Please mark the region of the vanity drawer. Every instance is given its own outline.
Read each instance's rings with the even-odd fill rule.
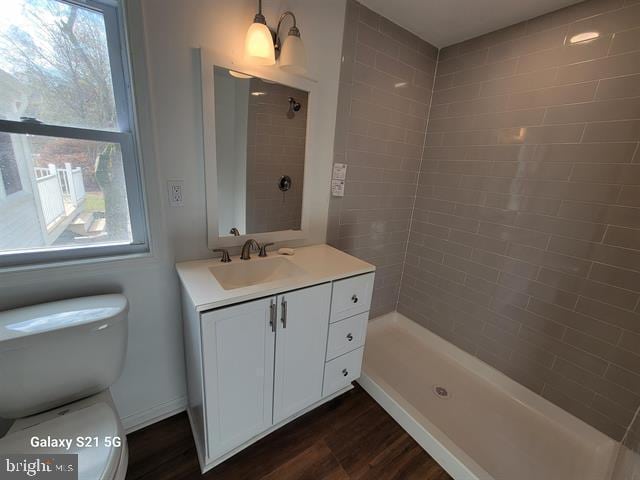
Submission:
[[[370,310],[374,279],[374,273],[367,274],[340,280],[333,282],[333,286],[330,322],[335,322]]]
[[[349,318],[330,324],[329,330],[326,359],[328,361],[364,345],[366,330],[369,315],[369,311]]]
[[[323,388],[323,396],[327,396],[332,394],[345,387],[360,376],[364,347],[362,347],[336,358],[330,361],[325,364],[325,370]]]

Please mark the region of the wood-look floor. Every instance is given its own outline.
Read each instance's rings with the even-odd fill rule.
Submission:
[[[156,480],[213,479],[290,480],[395,479],[452,480],[450,476],[376,403],[359,386],[351,391],[312,411],[264,438],[202,476],[199,469],[195,448],[186,414],[182,413],[134,433],[128,437],[130,457],[127,480]]]

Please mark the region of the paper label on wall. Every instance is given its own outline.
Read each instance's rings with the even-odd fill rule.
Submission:
[[[335,180],[345,180],[346,178],[347,165],[342,163],[335,163],[333,166],[333,177],[331,177]]]
[[[332,193],[333,196],[344,197],[345,181],[343,180],[334,180],[336,179],[332,180],[332,185],[331,189]]]

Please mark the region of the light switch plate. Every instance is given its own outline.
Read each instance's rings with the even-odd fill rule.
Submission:
[[[335,180],[345,180],[346,178],[347,165],[343,163],[335,163],[333,166],[333,174],[332,179]]]
[[[168,181],[168,197],[169,205],[175,207],[180,207],[184,206],[184,182],[182,181],[170,180],[172,181]]]
[[[343,180],[332,180],[331,191],[332,195],[336,197],[344,197],[345,181]]]

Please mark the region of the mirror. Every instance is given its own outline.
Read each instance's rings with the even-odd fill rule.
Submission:
[[[308,92],[278,83],[214,66],[215,144],[217,179],[217,205],[218,233],[219,237],[292,230],[301,230],[306,137],[307,133]]]

